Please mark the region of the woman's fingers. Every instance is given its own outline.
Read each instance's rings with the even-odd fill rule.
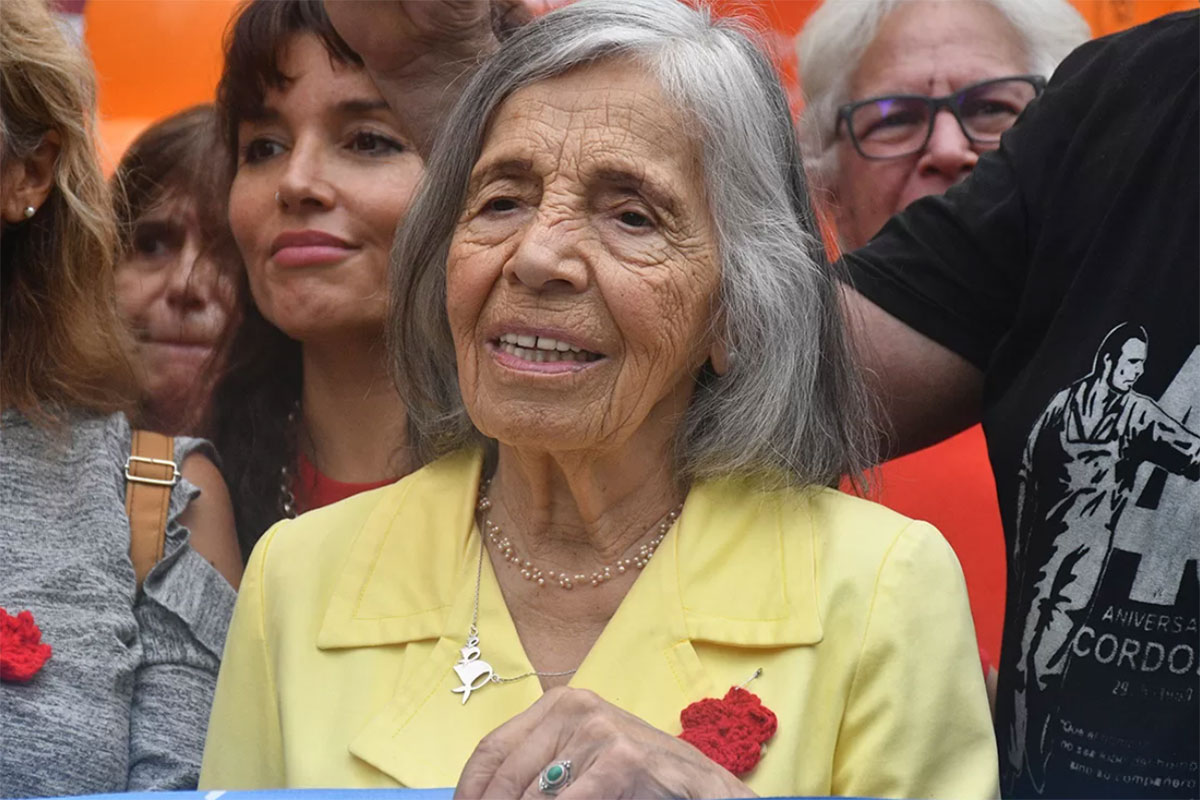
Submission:
[[[567,690],[553,688],[529,708],[494,730],[481,740],[463,768],[454,796],[458,800],[474,800],[478,798],[503,796],[516,797],[522,793],[527,782],[515,777],[522,770],[529,770],[529,763],[536,763],[535,770],[540,771],[543,765],[553,759],[558,744],[556,735],[550,734],[561,730],[561,723],[554,724],[551,712]],[[502,790],[496,783],[497,777],[508,789]],[[506,764],[512,758],[513,764]]]
[[[543,771],[556,762],[570,761],[569,782],[558,792],[564,799],[594,797],[747,797],[753,794],[744,784],[689,745],[584,690],[562,688],[549,691],[538,702],[485,737],[465,765],[454,796],[463,800],[497,797],[545,800],[538,781]]]

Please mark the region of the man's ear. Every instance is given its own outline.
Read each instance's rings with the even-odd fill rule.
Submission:
[[[55,170],[60,150],[60,137],[56,131],[51,130],[44,135],[42,140],[32,153],[24,159],[6,158],[0,173],[0,215],[6,223],[18,223],[27,219],[26,208],[40,209],[45,202],[54,186]]]
[[[725,344],[718,340],[714,340],[711,350],[709,360],[716,375],[722,376],[728,373],[730,364],[728,350]]]

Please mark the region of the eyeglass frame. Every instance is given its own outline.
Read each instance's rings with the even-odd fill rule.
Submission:
[[[976,138],[970,133],[953,101],[965,93],[990,84],[1018,80],[1027,82],[1033,86],[1035,92],[1030,104],[1043,93],[1047,84],[1047,78],[1036,74],[1024,74],[992,78],[970,84],[952,93],[938,97],[933,97],[926,95],[901,93],[881,95],[845,104],[838,108],[835,130],[840,130],[844,123],[851,142],[858,155],[866,160],[881,161],[908,157],[921,152],[927,147],[932,134],[937,115],[943,107],[952,114],[965,137],[973,144],[995,144],[1000,139],[990,140]],[[908,152],[891,155],[869,155],[864,152],[850,122],[851,115],[859,108],[888,99],[924,100],[931,109],[926,133],[919,147]]]

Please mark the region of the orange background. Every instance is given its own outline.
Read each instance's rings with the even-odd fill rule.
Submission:
[[[89,0],[84,7],[85,38],[95,63],[100,85],[101,132],[106,158],[110,167],[134,136],[153,121],[190,105],[211,100],[220,70],[222,37],[227,23],[237,4],[236,0]],[[800,105],[791,40],[818,2],[814,0],[716,0],[717,8],[759,14],[770,30],[770,39],[796,108]],[[1073,0],[1097,35],[1113,32],[1172,11],[1195,7],[1195,0]]]
[[[211,101],[220,72],[222,36],[238,0],[89,0],[84,7],[85,40],[94,59],[99,81],[102,149],[109,170],[135,136],[154,120],[197,103]],[[994,489],[984,455],[986,450],[978,427],[930,450],[890,462],[881,472],[881,487],[871,496],[905,514],[930,521],[943,531],[957,552],[967,580],[979,642],[994,664],[998,658],[1004,605],[1004,549]],[[714,0],[718,10],[758,13],[796,110],[800,101],[792,39],[819,0]],[[1174,11],[1197,7],[1195,0],[1073,0],[1096,36],[1111,33]],[[564,0],[539,0],[544,4],[556,5]]]

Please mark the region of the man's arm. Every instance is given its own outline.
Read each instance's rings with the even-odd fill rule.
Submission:
[[[982,402],[983,373],[966,359],[913,329],[848,286],[842,285],[843,306],[856,348],[867,373],[868,381],[880,402],[888,428],[884,457],[898,456],[936,443],[980,421]]]

